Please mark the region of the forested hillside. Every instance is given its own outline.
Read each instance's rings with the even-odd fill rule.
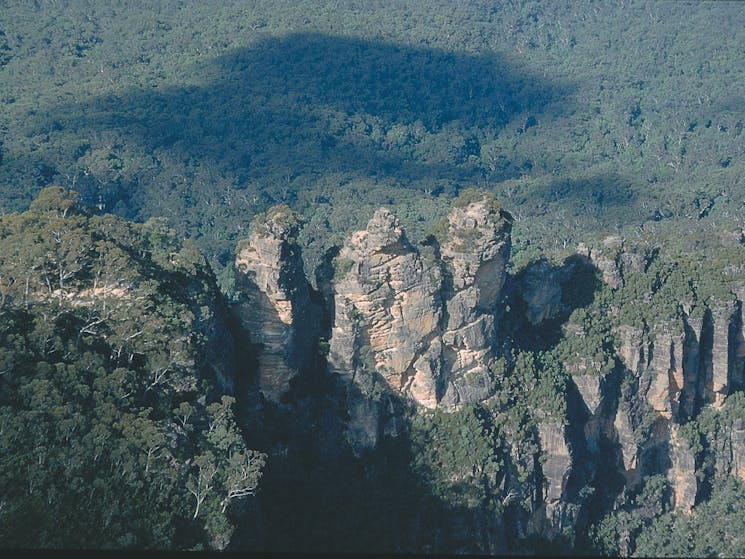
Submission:
[[[216,2],[18,2],[6,0],[0,19],[0,154],[1,209],[22,210],[43,185],[60,183],[77,188],[87,203],[130,218],[169,217],[176,229],[198,240],[221,272],[250,217],[275,202],[286,202],[310,219],[305,243],[326,247],[335,234],[361,224],[379,203],[395,205],[413,233],[419,220],[430,221],[459,189],[477,184],[494,191],[517,218],[516,242],[538,241],[544,249],[574,244],[590,232],[666,230],[668,220],[675,231],[739,226],[742,186],[743,122],[739,105],[745,95],[741,52],[745,15],[736,2],[469,2],[459,6],[448,2]]]
[[[220,0],[1,0],[0,5],[0,548],[113,548],[541,554],[736,556],[744,551],[740,498],[745,480],[745,63],[745,8],[736,2],[605,0],[440,0]]]
[[[225,548],[234,529],[231,513],[257,486],[265,455],[247,449],[233,415],[234,357],[214,276],[194,244],[182,241],[159,219],[136,225],[110,215],[92,217],[80,211],[75,193],[58,188],[45,188],[27,212],[0,217],[0,548]]]

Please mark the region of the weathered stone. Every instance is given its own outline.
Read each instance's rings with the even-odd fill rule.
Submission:
[[[614,331],[620,342],[617,352],[624,364],[629,370],[638,375],[648,366],[649,362],[650,351],[649,344],[645,342],[644,333],[641,329],[625,325],[618,328]]]
[[[269,210],[265,216],[256,220],[252,226],[249,238],[239,244],[235,260],[236,286],[240,298],[235,308],[245,331],[249,334],[257,356],[259,368],[259,388],[267,399],[277,402],[287,392],[291,380],[303,366],[311,362],[316,343],[322,309],[311,301],[310,288],[304,274],[300,248],[296,242],[300,218],[286,206],[279,206]]]
[[[741,480],[745,482],[745,418],[738,418],[733,421],[730,437],[732,464],[730,472]]]
[[[541,260],[535,264],[528,267],[520,277],[520,293],[526,304],[526,319],[533,325],[537,325],[547,319],[555,317],[560,311],[562,307],[561,303],[562,291],[560,279],[560,271],[555,268],[546,260]]]
[[[601,384],[602,378],[599,374],[581,374],[573,375],[572,379],[576,386],[590,414],[593,415],[597,412],[602,400]]]
[[[583,243],[579,243],[577,250],[579,254],[586,256],[601,273],[604,282],[614,289],[620,288],[623,284],[623,279],[621,271],[615,258],[606,257],[605,251],[597,248],[589,248]],[[615,248],[615,246],[610,247]]]
[[[349,398],[348,403],[349,421],[347,425],[347,438],[354,451],[358,453],[366,449],[374,448],[376,445],[380,436],[380,417],[379,410],[375,402],[366,398]]]
[[[669,453],[671,462],[671,466],[668,472],[668,477],[674,493],[674,509],[687,513],[691,512],[695,503],[698,490],[698,481],[696,477],[695,454],[689,442],[681,438],[677,425],[673,423],[670,427]]]
[[[542,466],[543,475],[546,481],[543,498],[544,502],[548,504],[554,503],[560,500],[564,494],[567,482],[572,469],[572,464],[569,447],[566,442],[563,425],[548,421],[539,422],[538,428],[542,451],[544,459]]]
[[[489,366],[495,341],[495,313],[506,275],[506,265],[510,248],[510,223],[496,206],[492,198],[486,195],[467,204],[454,204],[449,216],[447,237],[440,248],[446,277],[450,278],[451,286],[445,286],[443,297],[448,320],[441,337],[443,345],[445,393],[442,399],[442,406],[453,408],[461,404],[482,400],[489,396],[491,389]]]
[[[695,319],[689,316],[685,318],[684,323],[683,368],[683,387],[680,399],[679,409],[681,413],[681,418],[686,417],[691,417],[694,415],[699,398],[699,378],[701,370],[701,365],[700,342],[703,324],[702,320]]]
[[[732,327],[735,323],[735,313],[739,313],[739,309],[733,300],[724,302],[718,302],[712,308],[713,335],[711,353],[711,384],[707,383],[707,401],[716,407],[721,407],[725,398],[730,392],[731,377],[735,367],[736,352]]]
[[[352,235],[337,257],[337,267],[340,271],[335,283],[335,317],[330,345],[329,364],[332,371],[355,379],[360,374],[379,374],[390,389],[409,395],[425,407],[435,407],[438,400],[437,388],[440,369],[440,346],[436,336],[442,313],[438,295],[440,287],[440,273],[437,267],[426,268],[419,253],[409,244],[397,219],[388,209],[380,208],[369,222],[367,228]]]
[[[652,408],[665,418],[670,419],[677,413],[679,400],[684,380],[682,365],[683,359],[683,334],[671,334],[666,327],[655,332],[650,367],[645,371],[640,380],[640,392]]]
[[[736,298],[736,309],[732,326],[732,367],[731,378],[732,388],[736,390],[741,390],[745,389],[745,284],[737,284],[733,286],[733,292]]]
[[[491,394],[492,382],[489,366],[495,341],[495,311],[506,275],[505,266],[509,250],[509,224],[489,196],[483,195],[466,204],[454,206],[450,215],[447,235],[435,256],[425,264],[423,257],[408,241],[397,218],[386,208],[377,210],[364,231],[353,233],[336,258],[337,276],[334,283],[335,314],[328,363],[332,371],[364,385],[382,381],[385,388],[401,394],[430,409],[439,406],[453,409],[463,403],[483,400]]]
[[[639,447],[634,437],[634,433],[631,418],[627,410],[619,408],[614,419],[614,425],[616,432],[618,442],[620,446],[625,472],[627,477],[634,476],[638,466],[639,451]]]

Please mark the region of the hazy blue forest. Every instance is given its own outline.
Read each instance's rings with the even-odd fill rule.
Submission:
[[[302,540],[291,551],[356,549],[421,551],[421,541],[391,535],[399,519],[430,511],[416,521],[436,533],[475,502],[498,517],[510,503],[491,496],[485,475],[459,488],[449,481],[467,460],[479,460],[485,472],[508,471],[498,440],[535,429],[534,409],[543,406],[568,426],[565,382],[572,359],[591,354],[604,375],[613,368],[612,327],[680,319],[680,301],[704,304],[729,297],[732,283],[745,281],[745,3],[723,1],[539,0],[251,0],[0,0],[0,547],[48,547],[272,549],[273,541]],[[298,238],[308,279],[316,287],[316,267],[382,205],[396,213],[414,245],[435,234],[455,198],[474,187],[492,193],[513,220],[509,276],[519,282],[543,269],[564,278],[580,242],[593,247],[613,234],[653,256],[643,273],[629,275],[622,289],[603,288],[589,271],[582,277],[592,294],[566,288],[561,315],[540,331],[505,325],[515,345],[501,363],[511,373],[500,387],[507,428],[479,408],[408,419],[406,436],[382,444],[376,478],[355,458],[340,452],[332,469],[306,436],[333,439],[322,375],[309,379],[308,409],[292,418],[272,409],[260,412],[252,397],[222,397],[214,338],[234,326],[220,314],[237,299],[235,252],[255,216],[284,203],[303,219]],[[653,477],[621,507],[587,497],[599,513],[584,534],[563,535],[562,547],[511,547],[507,551],[710,555],[742,553],[744,485],[735,479],[713,482],[690,516],[672,510],[661,476]],[[63,276],[80,290],[129,281],[133,306],[122,308],[102,300],[70,307],[64,300]],[[745,417],[745,398],[732,398],[725,412],[686,418],[687,436],[706,450],[708,434]],[[211,377],[185,374],[168,387],[161,377],[170,367],[164,348]],[[298,444],[298,455],[272,471],[273,437]],[[29,304],[29,288],[58,298],[52,307]],[[267,496],[261,507],[252,507],[255,486]],[[634,426],[640,439],[652,433],[651,423]],[[700,539],[715,523],[728,533]],[[304,501],[290,514],[285,505],[300,494]],[[327,494],[335,479],[356,481]],[[442,536],[443,549],[467,549]],[[581,339],[566,333],[565,322],[582,331]],[[525,311],[514,304],[504,323]],[[395,510],[386,518],[374,518],[380,507]]]

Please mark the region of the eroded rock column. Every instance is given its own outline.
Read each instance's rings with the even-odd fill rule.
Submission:
[[[304,274],[300,248],[297,242],[297,236],[301,221],[298,215],[285,206],[276,206],[254,220],[250,229],[249,237],[238,245],[235,262],[237,291],[240,297],[235,309],[245,331],[249,334],[258,361],[259,389],[268,400],[278,402],[290,387],[290,382],[298,373],[300,369],[313,362],[313,353],[316,348],[322,309],[313,303],[310,296],[310,287]]]

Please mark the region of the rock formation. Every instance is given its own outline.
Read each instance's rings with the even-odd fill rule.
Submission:
[[[647,273],[651,255],[628,248],[621,237],[608,237],[599,249],[582,246],[560,268],[543,259],[526,267],[504,287],[510,247],[511,220],[488,194],[470,190],[454,202],[447,220],[434,236],[415,246],[407,237],[398,218],[387,208],[377,210],[363,229],[350,235],[333,259],[333,274],[324,272],[324,309],[305,278],[298,242],[299,217],[285,207],[274,208],[254,222],[250,237],[239,245],[235,263],[239,298],[235,310],[249,336],[257,359],[259,388],[268,401],[281,402],[293,379],[312,363],[319,364],[320,323],[325,315],[330,330],[326,362],[344,415],[343,434],[357,457],[376,447],[383,436],[401,433],[403,407],[422,415],[435,410],[455,413],[469,403],[479,403],[496,414],[490,403],[500,399],[498,374],[513,375],[516,365],[508,360],[524,349],[504,334],[520,330],[541,333],[554,328],[557,340],[569,340],[559,368],[564,375],[566,415],[561,419],[543,413],[540,402],[529,403],[530,432],[504,426],[501,500],[506,507],[516,498],[531,510],[513,513],[516,530],[523,536],[558,540],[590,520],[586,509],[594,492],[612,491],[603,486],[605,475],[620,481],[612,507],[628,506],[650,477],[666,479],[674,508],[687,513],[694,509],[707,476],[737,475],[745,480],[745,419],[730,416],[706,441],[716,457],[702,470],[701,448],[684,425],[706,409],[725,410],[730,394],[745,387],[745,287],[733,287],[733,296],[674,302],[675,308],[661,319],[643,311],[624,315],[607,302],[609,315],[631,317],[628,323],[618,319],[607,337],[586,338],[581,323],[569,320],[573,309],[592,303],[578,288],[602,275],[604,296],[625,298],[624,289],[639,289],[639,275]],[[504,308],[508,301],[520,309],[509,313]]]
[[[442,401],[445,406],[454,407],[461,403],[481,401],[489,395],[492,383],[489,367],[495,340],[495,314],[506,275],[506,264],[509,257],[511,221],[498,207],[492,197],[484,195],[468,201],[459,198],[454,204],[448,219],[448,231],[440,250],[445,280],[442,290],[447,320],[441,334],[443,360],[446,386]]]
[[[425,407],[432,408],[437,405],[440,376],[440,344],[436,334],[442,319],[442,310],[439,295],[441,276],[439,268],[426,266],[420,255],[409,243],[397,219],[386,209],[380,209],[374,214],[366,229],[353,234],[336,258],[337,276],[335,282],[335,317],[330,344],[329,364],[333,372],[348,377],[362,387],[372,387],[378,374],[388,388],[409,396]]]
[[[268,214],[256,218],[252,225],[250,236],[239,244],[235,258],[236,286],[239,296],[236,311],[244,330],[249,333],[258,362],[259,388],[267,399],[277,403],[288,390],[291,381],[303,367],[312,364],[314,351],[317,341],[322,309],[311,300],[310,287],[304,274],[301,252],[297,239],[300,222],[299,216],[284,206],[278,206],[269,210]]]
[[[671,464],[668,475],[674,495],[674,508],[683,512],[690,513],[695,503],[698,492],[698,480],[696,474],[696,465],[695,452],[690,443],[682,437],[676,424],[672,424],[670,430],[669,449]]]
[[[643,251],[631,250],[625,246],[625,241],[621,236],[607,236],[602,242],[602,247],[588,247],[583,243],[579,243],[577,247],[577,253],[589,259],[602,274],[603,281],[613,289],[620,289],[624,284],[624,276],[631,273],[642,272],[646,269],[651,255]]]
[[[329,364],[332,371],[353,381],[367,394],[379,379],[385,388],[405,396],[425,408],[445,407],[454,408],[463,403],[479,401],[489,396],[492,382],[489,366],[495,339],[495,312],[505,277],[505,267],[509,251],[509,222],[490,196],[482,195],[454,207],[448,219],[447,231],[440,245],[434,242],[426,256],[410,245],[396,217],[385,207],[375,212],[366,229],[353,234],[342,248],[337,258],[334,291],[335,316],[330,345]]]
[[[520,278],[520,294],[526,305],[526,319],[532,326],[536,326],[545,320],[553,318],[562,310],[561,298],[562,294],[562,274],[546,260],[541,260],[527,268]]]
[[[566,440],[563,426],[551,421],[542,421],[538,426],[540,440],[543,451],[544,461],[542,465],[542,472],[547,484],[544,488],[543,500],[547,506],[554,506],[561,501],[564,495],[572,467],[572,461]]]

